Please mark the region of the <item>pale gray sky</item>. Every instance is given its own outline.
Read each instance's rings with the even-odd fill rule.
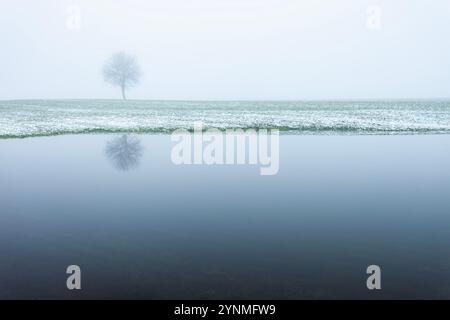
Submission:
[[[0,7],[1,48],[0,53],[0,99],[61,98],[120,98],[120,90],[104,84],[100,72],[103,64],[112,52],[123,50],[136,55],[144,75],[139,86],[129,91],[128,98],[145,99],[296,99],[425,98],[450,97],[450,0],[308,0],[71,0],[1,0]],[[80,25],[77,24],[77,7],[80,11]]]

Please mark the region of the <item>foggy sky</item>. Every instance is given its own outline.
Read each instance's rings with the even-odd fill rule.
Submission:
[[[450,98],[450,0],[340,0],[141,0],[0,0],[1,49],[0,54],[0,99],[120,98],[120,90],[103,83],[101,69],[106,59],[115,51],[125,51],[137,56],[143,75],[140,85],[127,93],[130,99],[313,99]],[[380,23],[372,23],[374,5],[381,10]],[[73,23],[73,7],[80,9],[80,24]]]

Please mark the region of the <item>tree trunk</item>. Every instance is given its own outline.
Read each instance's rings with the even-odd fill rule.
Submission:
[[[123,100],[126,100],[125,88],[126,87],[122,85],[121,88],[122,96]]]

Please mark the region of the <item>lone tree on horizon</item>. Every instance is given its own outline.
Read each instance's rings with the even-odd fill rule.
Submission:
[[[119,52],[112,55],[104,66],[102,71],[103,75],[104,81],[112,85],[121,87],[122,98],[126,101],[126,89],[130,88],[138,84],[141,74],[140,69],[138,65],[135,57],[127,54],[123,52]]]

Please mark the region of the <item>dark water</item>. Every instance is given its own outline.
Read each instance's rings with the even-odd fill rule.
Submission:
[[[256,166],[175,166],[170,159],[171,142],[168,136],[137,136],[135,143],[138,147],[130,161],[114,158],[114,150],[107,152],[108,144],[115,136],[86,136],[0,140],[0,298],[189,298],[193,299],[262,298],[450,298],[450,136],[281,136],[280,170],[277,176],[261,176]],[[82,268],[82,291],[66,290],[66,267],[73,263]],[[374,292],[366,288],[366,267],[373,263],[382,268],[382,290]]]

